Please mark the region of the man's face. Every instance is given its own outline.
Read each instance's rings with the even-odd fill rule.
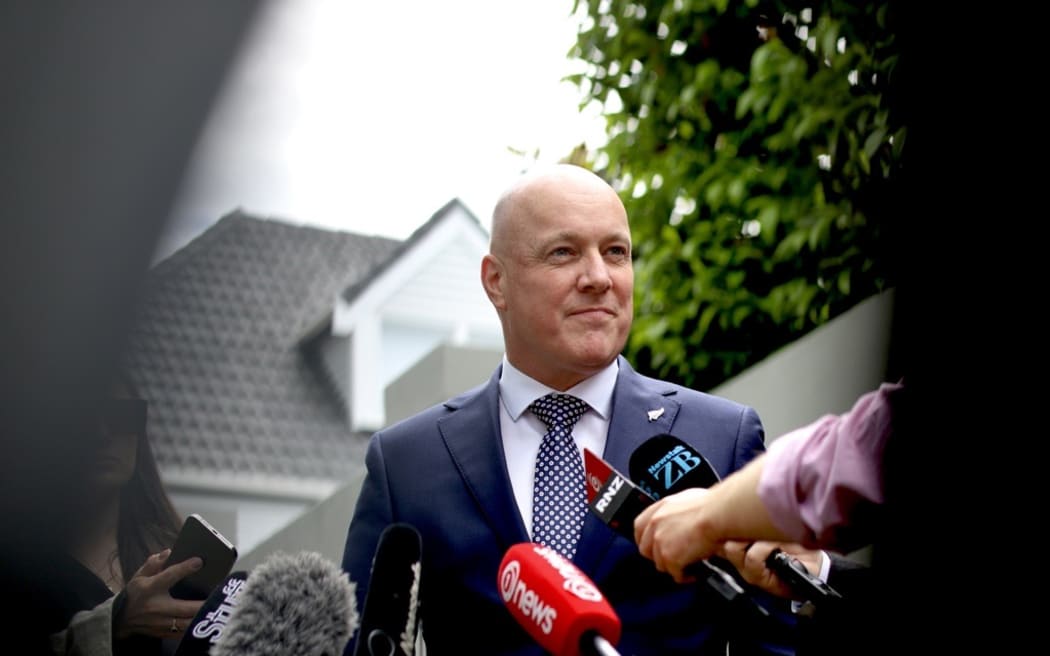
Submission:
[[[574,184],[570,182],[549,185],[536,195],[532,195],[514,220],[513,234],[502,255],[497,254],[501,272],[498,295],[492,299],[502,315],[507,358],[527,375],[557,389],[565,390],[610,364],[623,349],[632,321],[633,274],[629,228],[624,207],[612,189],[600,184]]]

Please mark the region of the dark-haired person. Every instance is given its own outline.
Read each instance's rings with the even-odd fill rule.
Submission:
[[[122,375],[99,406],[97,430],[91,435],[93,460],[85,464],[88,472],[73,498],[65,536],[66,549],[38,556],[38,583],[47,616],[44,620],[54,653],[87,655],[130,654],[163,654],[172,652],[202,602],[171,598],[169,586],[201,566],[200,558],[193,558],[165,569],[165,561],[182,523],[162,484],[146,433],[147,403]]]

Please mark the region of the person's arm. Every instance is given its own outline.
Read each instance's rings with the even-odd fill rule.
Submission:
[[[166,568],[163,566],[171,550],[165,550],[149,557],[128,582],[123,591],[91,609],[77,612],[65,629],[49,636],[53,654],[67,656],[110,656],[121,651],[119,647],[122,641],[135,636],[148,636],[156,638],[178,637],[184,632],[204,601],[176,599],[170,596],[169,589],[176,582],[201,566],[200,558],[191,558]],[[179,630],[172,631],[173,621]]]
[[[862,396],[848,413],[841,416],[829,415],[776,441],[771,449],[707,490],[695,489],[664,497],[645,510],[635,521],[635,534],[641,553],[680,582],[689,579],[682,574],[686,565],[718,553],[721,544],[728,540],[752,541],[765,540],[800,543],[808,547],[838,546],[856,541],[843,530],[858,519],[853,514],[858,505],[868,506],[882,502],[881,457],[891,431],[892,401],[903,386],[884,383],[878,390]]]
[[[658,570],[668,572],[679,582],[690,580],[684,573],[684,568],[691,563],[720,554],[721,544],[730,539],[752,540],[790,541],[774,524],[757,492],[758,484],[768,454],[763,454],[709,489],[694,488],[665,497],[647,508],[635,520],[635,537],[642,555],[653,560]]]
[[[92,609],[76,612],[65,629],[50,636],[51,651],[56,656],[112,656],[112,615],[115,596],[109,598]]]
[[[828,415],[777,440],[769,449],[769,459],[760,479],[757,492],[775,525],[793,541],[811,547],[829,547],[845,551],[862,546],[868,541],[864,534],[869,518],[865,515],[883,502],[882,455],[892,431],[893,405],[903,389],[902,384],[887,384],[860,397],[848,412],[838,416]]]

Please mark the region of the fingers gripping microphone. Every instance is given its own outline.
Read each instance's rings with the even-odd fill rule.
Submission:
[[[594,480],[604,477],[604,481],[592,495],[589,507],[602,521],[634,543],[634,520],[643,510],[654,502],[653,498],[594,453],[585,448],[585,463],[589,485]],[[748,601],[751,609],[763,616],[768,616],[768,611],[748,596],[743,587],[729,574],[719,567],[707,561],[699,561],[688,568],[689,573],[705,583],[727,601],[739,604]]]
[[[211,656],[316,656],[341,654],[358,623],[354,585],[340,568],[316,552],[303,552],[293,555],[278,552],[271,556],[252,571],[239,594],[239,598],[227,624],[211,651]]]
[[[708,461],[692,447],[680,439],[665,433],[643,443],[631,456],[629,467],[631,478],[656,499],[691,488],[707,488],[718,482],[720,478]],[[774,550],[764,564],[792,589],[796,595],[813,603],[840,599],[841,595],[818,577],[810,573],[798,560],[779,550]]]
[[[421,536],[416,528],[406,523],[395,523],[386,527],[380,536],[374,557],[362,616],[361,627],[353,652],[354,656],[414,656],[419,618],[418,614],[421,565]]]
[[[175,656],[208,656],[211,647],[218,641],[239,601],[241,592],[248,575],[246,571],[233,571],[211,593],[202,605],[188,627],[175,652]]]
[[[611,606],[594,583],[574,565],[550,548],[534,543],[519,543],[511,547],[504,556],[498,572],[498,588],[505,605],[518,623],[547,652],[561,656],[620,656],[613,646],[621,636],[621,623]]]

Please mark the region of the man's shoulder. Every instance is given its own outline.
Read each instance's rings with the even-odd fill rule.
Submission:
[[[483,401],[490,382],[486,382],[442,402],[438,403],[394,423],[378,432],[385,436],[416,433],[424,429],[434,429],[439,421],[450,414]]]

